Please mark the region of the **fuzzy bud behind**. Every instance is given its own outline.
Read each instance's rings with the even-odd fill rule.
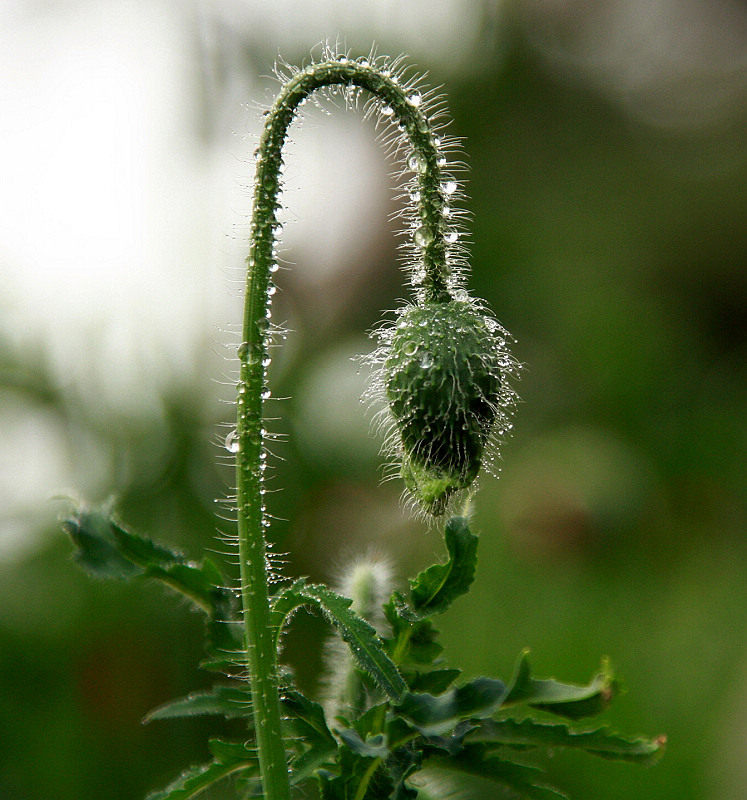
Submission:
[[[426,511],[434,515],[444,514],[451,495],[470,486],[477,476],[494,423],[501,412],[503,371],[514,364],[502,347],[505,342],[499,324],[469,298],[410,305],[402,311],[392,331],[383,367],[384,387],[391,414],[401,441],[401,474],[410,493]]]
[[[337,632],[328,641],[325,651],[324,707],[329,724],[333,724],[335,718],[341,715],[351,719],[360,716],[371,704],[370,690],[364,684],[347,646]],[[338,588],[340,594],[352,600],[351,610],[371,624],[380,635],[386,624],[382,608],[392,591],[392,579],[389,564],[380,559],[368,558],[353,563],[345,570]]]

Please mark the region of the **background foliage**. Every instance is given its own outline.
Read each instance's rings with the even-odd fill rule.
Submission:
[[[536,673],[584,682],[606,653],[631,690],[608,711],[609,723],[631,733],[668,733],[668,755],[653,771],[560,755],[548,766],[554,779],[574,796],[590,798],[742,798],[747,790],[745,711],[747,707],[747,621],[744,462],[747,434],[747,172],[743,67],[728,74],[718,108],[696,66],[642,87],[613,81],[614,53],[589,70],[595,18],[569,3],[566,18],[541,16],[542,3],[520,3],[497,20],[483,7],[478,67],[419,51],[412,59],[447,89],[454,133],[466,139],[473,240],[473,286],[519,340],[515,355],[527,364],[514,438],[505,449],[501,480],[484,479],[472,527],[482,533],[476,587],[441,623],[450,663],[470,675],[510,673],[516,653],[528,645]],[[187,367],[153,376],[111,375],[115,398],[77,379],[97,339],[65,362],[53,340],[24,335],[8,289],[0,341],[3,454],[3,542],[13,540],[0,563],[0,799],[135,798],[168,781],[185,763],[205,761],[203,721],[138,723],[149,709],[197,687],[202,622],[156,589],[92,583],[69,563],[70,546],[54,521],[63,504],[33,506],[27,483],[49,474],[45,459],[62,448],[64,468],[48,479],[43,498],[76,484],[95,502],[116,493],[122,517],[135,527],[198,556],[214,544],[216,498],[227,493],[231,477],[215,446],[231,408],[215,404],[216,385],[232,367],[210,356],[210,337],[221,353],[223,338],[211,331],[184,346]],[[398,207],[386,192],[385,163],[366,164],[359,167],[374,201],[363,208],[359,239],[334,269],[304,271],[304,262],[326,266],[289,226],[289,258],[300,266],[281,275],[275,315],[294,331],[273,364],[273,395],[292,399],[277,403],[279,441],[270,511],[280,517],[271,534],[288,557],[287,573],[330,581],[347,558],[371,547],[390,556],[402,578],[431,563],[439,538],[401,513],[395,484],[379,485],[377,448],[358,403],[359,381],[347,357],[370,348],[362,335],[403,294],[388,214]],[[262,95],[257,75],[266,73],[279,48],[290,63],[306,57],[309,43],[259,42],[238,12],[211,23],[216,39],[207,50],[202,24],[163,4],[169,22],[195,34],[182,51],[191,75],[187,136],[193,161],[209,163],[226,150],[226,131],[249,123],[226,119],[227,110]],[[309,617],[287,642],[287,656],[305,689],[314,688],[325,628]],[[347,178],[333,162],[318,176],[298,158],[293,178],[335,193]],[[352,115],[312,115],[310,127],[338,126],[374,138]],[[335,259],[337,212],[332,207],[326,229],[310,238]],[[212,254],[240,267],[241,229],[235,247],[219,242]],[[744,17],[736,15],[729,42],[744,49]],[[367,51],[374,31],[357,29],[349,44]],[[23,448],[7,450],[16,431],[26,431]],[[72,4],[77,12],[105,14],[96,4]],[[151,347],[165,364],[170,356],[156,337]],[[381,52],[403,45],[376,34]],[[179,276],[162,298],[186,290]],[[127,324],[110,314],[101,331]],[[149,331],[140,330],[140,347],[148,352]],[[38,14],[73,13],[40,5]],[[192,321],[180,318],[171,328],[188,330]],[[3,273],[22,268],[7,256]]]

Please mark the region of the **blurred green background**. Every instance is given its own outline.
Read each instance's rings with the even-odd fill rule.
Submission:
[[[453,120],[448,132],[464,139],[473,287],[518,340],[513,352],[525,365],[513,439],[503,448],[502,477],[483,479],[473,523],[482,536],[476,589],[441,621],[448,659],[467,673],[508,677],[519,650],[529,645],[537,674],[585,682],[607,654],[628,688],[606,715],[609,723],[631,734],[668,734],[668,753],[658,767],[643,769],[559,753],[546,764],[552,778],[573,796],[590,800],[740,800],[747,795],[747,497],[747,8],[728,0],[443,2],[426,3],[74,2],[9,3],[0,17],[3,52],[0,272],[0,800],[137,799],[205,757],[209,722],[139,724],[149,708],[208,682],[195,668],[201,653],[201,620],[154,587],[93,584],[75,569],[57,519],[71,493],[95,503],[114,495],[126,523],[195,555],[228,548],[213,535],[232,529],[215,500],[230,493],[231,473],[223,443],[230,420],[252,163],[260,112],[275,86],[267,76],[277,55],[301,64],[316,41],[337,40],[357,55],[406,52],[431,85],[444,85]],[[364,334],[406,294],[397,264],[392,168],[376,147],[374,121],[328,105],[329,115],[312,107],[290,146],[284,258],[294,266],[281,274],[273,317],[291,331],[271,366],[274,430],[281,435],[272,464],[272,538],[287,556],[286,573],[331,581],[356,553],[385,554],[401,581],[440,554],[440,536],[404,514],[395,482],[382,483],[378,445],[358,398],[365,382],[351,356],[371,349]],[[315,691],[325,627],[304,616],[287,642],[287,657],[305,690]]]

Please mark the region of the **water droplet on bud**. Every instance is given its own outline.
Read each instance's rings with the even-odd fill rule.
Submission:
[[[446,181],[442,186],[442,192],[446,195],[451,195],[455,193],[457,189],[457,183],[454,181]]]
[[[407,101],[409,105],[413,106],[414,108],[418,108],[422,102],[422,97],[419,93],[415,92],[407,96]]]

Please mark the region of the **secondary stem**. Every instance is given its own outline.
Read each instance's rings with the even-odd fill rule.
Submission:
[[[290,125],[301,102],[318,88],[335,85],[362,87],[377,96],[405,133],[413,150],[407,166],[416,174],[418,225],[412,236],[422,264],[413,273],[413,284],[423,300],[442,301],[450,299],[448,249],[444,234],[445,190],[442,183],[441,160],[431,126],[421,106],[421,96],[402,87],[395,76],[370,64],[341,58],[309,66],[286,82],[268,113],[258,149],[243,325],[243,340],[238,352],[241,360],[237,407],[237,499],[239,547],[247,661],[264,797],[268,800],[290,800],[290,788],[286,755],[282,735],[275,647],[269,620],[269,597],[264,534],[262,406],[270,391],[265,386],[265,373],[268,354],[271,273],[277,268],[274,252],[283,147]]]

